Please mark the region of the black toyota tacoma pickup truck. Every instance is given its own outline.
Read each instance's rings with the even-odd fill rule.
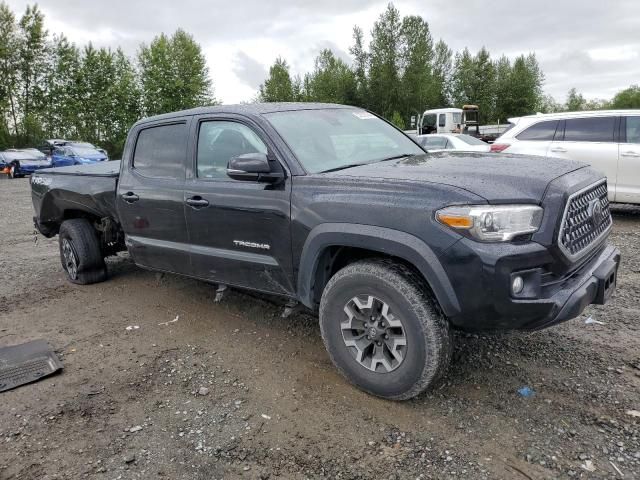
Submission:
[[[452,351],[451,329],[475,331],[543,328],[578,316],[589,303],[604,304],[615,288],[620,252],[606,243],[612,225],[605,177],[582,163],[505,154],[429,153],[389,123],[365,110],[340,105],[275,103],[201,108],[143,119],[131,128],[121,161],[38,171],[31,178],[36,228],[47,237],[59,235],[61,262],[71,282],[82,284],[103,281],[107,276],[104,258],[124,249],[140,267],[278,295],[318,312],[322,337],[333,363],[354,384],[372,394],[391,399],[409,399],[427,388],[446,370]]]

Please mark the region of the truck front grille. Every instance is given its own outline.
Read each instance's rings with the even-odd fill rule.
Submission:
[[[571,195],[568,200],[561,225],[559,237],[559,245],[562,251],[572,260],[588,252],[593,245],[610,230],[612,223],[607,192],[606,180],[603,180]]]

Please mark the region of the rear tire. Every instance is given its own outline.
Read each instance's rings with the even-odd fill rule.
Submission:
[[[69,279],[72,283],[85,285],[100,282],[106,279],[106,268],[97,233],[88,220],[84,219],[72,219],[62,222],[59,233],[60,255],[62,265]]]
[[[352,383],[368,393],[388,399],[403,400],[416,396],[434,384],[444,373],[449,365],[452,351],[452,342],[448,321],[441,312],[423,279],[404,265],[385,260],[366,260],[353,263],[339,271],[331,278],[323,292],[319,312],[322,337],[331,359],[340,372]]]

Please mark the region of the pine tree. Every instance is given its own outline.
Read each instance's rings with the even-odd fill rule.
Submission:
[[[18,47],[19,41],[15,16],[6,3],[0,2],[0,9],[0,124],[0,148],[12,147],[15,138],[18,134],[18,114],[17,109],[18,81]]]
[[[356,85],[356,98],[357,104],[366,108],[369,108],[370,104],[370,99],[368,93],[368,74],[369,56],[367,51],[366,53],[363,43],[363,32],[358,26],[354,26],[353,31],[354,45],[348,50],[354,59],[352,70],[353,69]]]
[[[260,100],[264,102],[287,102],[294,101],[294,95],[293,84],[289,72],[289,67],[286,61],[279,56],[270,68],[269,73],[269,77],[265,80],[264,84],[260,86]]]
[[[138,59],[142,89],[142,103],[144,111],[147,115],[151,115],[185,109],[215,103],[208,70],[200,45],[195,42],[191,36],[182,30],[177,30],[170,38],[163,34],[158,36],[148,45],[142,45],[138,55]]]
[[[357,85],[354,73],[345,62],[335,56],[330,49],[323,49],[315,60],[315,71],[308,77],[307,95],[311,101],[346,104],[357,104]]]
[[[403,71],[401,85],[404,118],[423,112],[426,108],[436,108],[439,102],[440,90],[438,82],[434,76],[432,68],[433,56],[433,43],[427,22],[418,16],[408,16],[403,18],[401,29],[401,54]]]
[[[433,70],[435,85],[437,91],[436,104],[435,108],[446,107],[451,105],[452,99],[452,91],[451,87],[453,70],[453,52],[443,40],[438,40],[434,48]]]
[[[387,118],[391,118],[394,112],[402,110],[400,77],[401,45],[401,38],[400,34],[401,24],[399,11],[390,3],[385,11],[374,24],[369,50],[370,61],[369,70],[369,85],[370,105],[373,110]]]

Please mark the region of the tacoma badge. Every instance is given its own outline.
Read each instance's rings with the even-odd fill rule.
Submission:
[[[271,249],[269,244],[268,244],[252,242],[239,240],[234,240],[233,243],[237,246],[267,250]]]

